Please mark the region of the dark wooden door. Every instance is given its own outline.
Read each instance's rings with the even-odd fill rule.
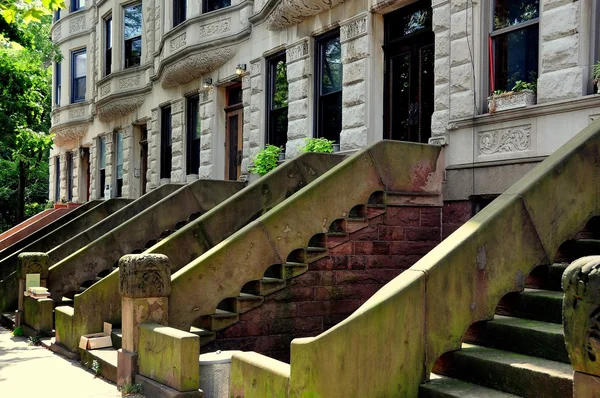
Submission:
[[[385,85],[384,92],[385,104],[384,127],[384,138],[388,139],[426,143],[431,135],[431,117],[433,112],[434,98],[434,35],[431,25],[432,6],[429,1],[421,1],[402,8],[385,16],[385,42],[384,46],[385,60]]]
[[[91,178],[90,161],[89,162],[90,155],[89,148],[82,148],[82,167],[85,173],[85,192],[86,202],[90,200],[90,182]]]
[[[226,93],[227,107],[224,109],[226,114],[226,143],[225,141],[226,154],[225,177],[229,180],[238,180],[241,174],[242,151],[243,147],[242,141],[243,137],[242,131],[243,121],[243,115],[242,92],[241,84],[239,83],[227,88]]]
[[[140,190],[142,196],[146,193],[147,177],[148,144],[147,139],[147,126],[143,124],[140,128],[140,177],[141,185]]]

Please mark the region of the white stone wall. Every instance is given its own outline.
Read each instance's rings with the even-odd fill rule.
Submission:
[[[251,79],[249,74],[242,77],[242,99],[244,108],[243,109],[243,142],[242,157],[241,172],[242,176],[246,176],[249,172],[248,170],[253,163],[253,159],[250,155],[250,135],[251,103]]]
[[[66,199],[67,195],[66,196],[67,186],[67,169],[66,152],[65,154],[64,152],[60,154],[60,195],[59,200]]]
[[[340,31],[341,55],[343,67],[342,102],[342,130],[340,136],[341,150],[350,150],[363,148],[368,145],[369,111],[369,105],[368,100],[372,84],[367,75],[372,57],[370,49],[373,37],[370,31],[372,17],[371,13],[363,13],[352,19],[345,21],[341,24]]]
[[[122,197],[131,198],[133,191],[133,174],[132,172],[135,165],[134,159],[135,155],[133,148],[133,126],[130,125],[122,129],[123,135],[122,139],[123,151],[123,176]]]
[[[185,183],[185,157],[184,153],[185,121],[185,115],[184,108],[185,100],[182,98],[171,102],[172,143],[172,165],[170,181],[172,183]]]
[[[244,122],[243,131],[244,135],[242,167],[242,176],[248,173],[247,168],[254,160],[259,151],[264,147],[264,137],[265,133],[264,112],[260,112],[265,109],[265,99],[263,93],[263,86],[264,88],[262,69],[262,59],[260,58],[251,62],[250,73],[250,87],[248,88],[243,86],[243,94],[247,98],[249,93],[249,107],[244,102]]]
[[[147,134],[148,144],[148,159],[147,182],[146,192],[159,186],[159,179],[160,175],[159,164],[159,147],[160,137],[159,112],[158,108],[153,108],[151,119],[148,124]]]
[[[570,98],[575,98],[586,94],[588,82],[586,72],[588,62],[585,62],[590,47],[589,38],[581,37],[580,32],[582,25],[582,12],[586,10],[588,1],[546,0],[540,6],[540,47],[538,89],[538,104]]]
[[[450,116],[450,25],[451,7],[449,3],[446,3],[433,7],[432,25],[435,36],[434,92],[434,112],[432,116],[432,136],[437,136],[446,134],[446,129]]]
[[[214,170],[213,155],[214,127],[214,102],[213,100],[215,89],[212,88],[199,92],[199,113],[201,128],[201,139],[200,158],[199,179],[212,179]]]
[[[292,44],[286,48],[287,77],[288,83],[288,125],[286,151],[286,158],[289,159],[297,156],[306,144],[306,138],[312,137],[313,128],[309,116],[309,97],[312,72],[312,41],[308,37]]]

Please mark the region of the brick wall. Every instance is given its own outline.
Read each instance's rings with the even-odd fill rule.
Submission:
[[[285,361],[289,361],[289,349],[291,340],[297,337],[315,336],[340,322],[354,311],[384,285],[417,261],[439,243],[442,237],[442,209],[429,207],[389,207],[385,209],[370,208],[365,221],[349,222],[346,228],[347,235],[328,238],[329,255],[310,264],[307,272],[291,280],[286,288],[267,296],[262,305],[241,315],[239,322],[217,333],[216,340],[202,347],[202,352],[237,349],[255,351]]]
[[[442,214],[442,236],[444,240],[447,237],[451,234],[471,218],[472,210],[472,203],[469,201],[450,201],[448,202],[444,202]]]

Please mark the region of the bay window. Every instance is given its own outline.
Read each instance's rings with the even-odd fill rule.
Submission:
[[[125,68],[139,66],[141,62],[142,42],[142,6],[141,3],[130,6],[124,8],[124,48]]]
[[[84,101],[86,96],[86,86],[87,64],[87,59],[86,50],[84,49],[72,53],[72,57],[71,74],[72,78],[71,87],[71,99],[73,103]]]

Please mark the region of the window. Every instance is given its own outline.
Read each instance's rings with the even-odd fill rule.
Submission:
[[[60,156],[56,156],[55,159],[55,194],[54,198],[56,202],[60,201]]]
[[[539,0],[494,0],[492,30],[490,36],[491,57],[490,80],[490,91],[499,90],[510,90],[518,80],[535,83],[538,75],[539,11]]]
[[[287,75],[286,54],[283,52],[274,56],[267,61],[268,65],[267,104],[267,144],[283,147],[287,142],[288,112],[288,86]]]
[[[61,9],[57,9],[54,13],[54,22],[55,22],[59,21],[61,16],[60,13]]]
[[[141,37],[142,31],[142,4],[137,4],[124,8],[124,37],[125,59],[125,68],[139,66],[141,61],[142,41]]]
[[[99,139],[98,161],[99,167],[99,179],[100,197],[104,198],[104,194],[106,182],[106,139],[107,138],[103,137]]]
[[[171,114],[171,107],[169,106],[161,109],[161,131],[160,160],[161,161],[160,168],[160,178],[170,178],[171,172],[172,148]]]
[[[55,103],[56,105],[60,105],[61,97],[61,84],[62,78],[61,74],[62,74],[61,62],[59,62],[55,64]]]
[[[85,8],[86,2],[85,0],[72,0],[71,3],[71,12],[72,12]]]
[[[73,181],[74,172],[73,167],[73,163],[74,159],[73,152],[67,152],[66,154],[67,182],[67,201],[71,202],[73,195],[72,197]]]
[[[186,173],[187,175],[199,173],[200,161],[200,130],[199,107],[199,96],[196,95],[187,99],[187,152]]]
[[[113,37],[112,26],[112,16],[110,16],[105,19],[105,76],[110,74],[112,70],[112,49],[113,45],[112,41]]]
[[[86,57],[86,50],[81,50],[72,53],[72,64],[71,68],[72,82],[72,102],[80,102],[85,100],[86,92],[86,70],[87,66]]]
[[[203,0],[203,13],[207,13],[213,11],[223,8],[228,7],[231,5],[231,0]]]
[[[123,132],[117,132],[116,135],[116,193],[115,197],[122,197],[123,175]]]
[[[339,143],[342,121],[342,74],[341,51],[339,28],[321,36],[316,39],[316,61],[315,70],[317,73],[315,92],[316,96],[315,106],[316,124],[315,128],[317,137],[322,137]]]
[[[173,0],[173,27],[175,27],[180,24],[186,20],[186,16],[187,0]]]

